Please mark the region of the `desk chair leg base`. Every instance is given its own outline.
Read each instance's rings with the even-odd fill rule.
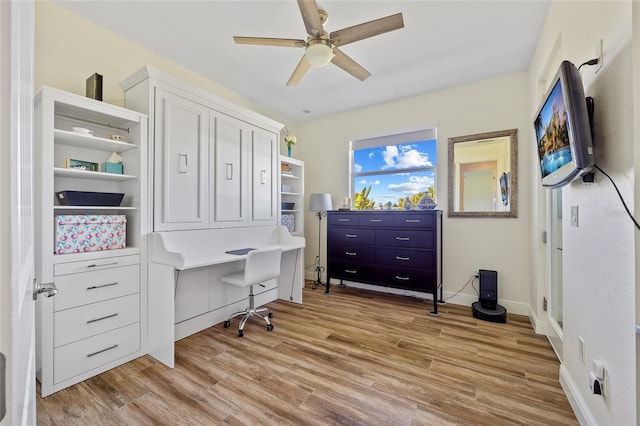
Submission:
[[[272,331],[274,327],[270,320],[273,316],[273,313],[267,308],[249,308],[244,311],[237,312],[229,316],[227,320],[225,320],[223,324],[225,328],[229,328],[231,324],[231,319],[237,316],[243,315],[242,319],[240,320],[238,332],[238,337],[243,337],[245,324],[253,316],[257,316],[262,318],[266,323],[266,327],[268,331]],[[263,314],[262,312],[267,312],[267,314]]]

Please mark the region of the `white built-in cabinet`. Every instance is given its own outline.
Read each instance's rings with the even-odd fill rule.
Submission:
[[[52,88],[43,87],[35,97],[34,202],[35,230],[35,279],[41,284],[59,291],[52,298],[42,293],[36,301],[36,375],[41,384],[41,396],[46,396],[140,356],[146,354],[147,318],[147,209],[147,115]],[[55,243],[55,218],[61,215],[126,215],[126,248],[111,250],[56,254]],[[54,195],[59,191],[117,192],[126,194],[120,206],[97,206],[59,205]],[[114,151],[122,157],[123,174],[108,173],[69,167],[68,158],[98,164],[106,162]],[[92,135],[72,131],[73,126],[90,130]],[[110,135],[118,135],[120,140],[112,140]]]
[[[281,208],[281,223],[289,228],[291,235],[303,236],[304,232],[304,161],[285,156],[280,156],[280,199],[281,205],[286,203],[293,203],[290,209]],[[285,205],[289,208],[289,204]]]
[[[251,111],[223,101],[208,92],[151,67],[145,67],[122,82],[127,107],[150,114],[151,120],[150,150],[153,161],[153,231],[163,231],[269,225],[278,225],[278,138],[282,125]]]

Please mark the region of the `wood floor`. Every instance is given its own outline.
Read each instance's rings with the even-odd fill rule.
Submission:
[[[237,337],[237,319],[228,330],[219,324],[176,343],[176,368],[171,370],[148,355],[37,401],[37,425],[158,425],[266,424],[418,425],[472,424],[477,425],[577,425],[577,421],[558,382],[559,364],[546,338],[535,334],[527,317],[509,314],[507,325],[474,320],[468,307],[448,304],[440,305],[441,317],[428,317],[431,302],[342,287],[332,287],[332,295],[325,296],[321,288],[313,290],[308,286],[304,289],[303,306],[278,300],[269,304],[274,313],[274,330],[270,333],[257,318],[249,321],[243,338]]]

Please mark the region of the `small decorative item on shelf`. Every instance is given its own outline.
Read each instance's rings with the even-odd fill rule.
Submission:
[[[98,171],[98,164],[93,162],[78,160],[67,158],[65,161],[65,166],[66,168],[82,170],[91,171]]]
[[[114,152],[111,155],[107,161],[103,164],[102,171],[108,173],[119,174],[123,174],[122,158],[119,154]]]
[[[287,145],[288,150],[287,153],[288,153],[288,157],[291,157],[292,153],[292,146],[296,144],[297,140],[296,136],[294,135],[289,135],[285,137],[285,141]]]

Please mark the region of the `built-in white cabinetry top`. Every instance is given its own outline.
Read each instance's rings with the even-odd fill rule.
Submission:
[[[44,284],[53,284],[59,292],[53,297],[39,297],[36,306],[36,375],[41,384],[41,395],[46,396],[142,355],[146,353],[146,270],[147,198],[147,163],[148,119],[145,114],[44,86],[35,97],[34,197],[35,203],[36,280]]]
[[[304,162],[300,160],[285,156],[280,156],[280,169],[279,173],[280,181],[281,224],[286,226],[292,235],[302,236],[304,232]]]
[[[155,167],[152,176],[153,231],[161,231],[234,227],[278,224],[278,146],[281,124],[242,107],[231,103],[201,89],[151,67],[145,67],[122,83],[128,107],[147,113],[151,118],[150,148]]]

